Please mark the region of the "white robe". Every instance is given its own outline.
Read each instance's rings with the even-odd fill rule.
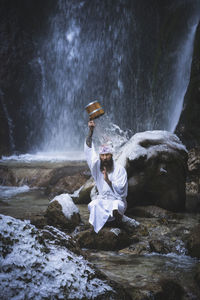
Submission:
[[[88,207],[90,212],[89,223],[93,226],[96,233],[102,228],[107,221],[113,220],[113,210],[117,209],[120,214],[123,215],[126,209],[127,205],[126,199],[127,193],[128,188],[127,175],[125,168],[115,163],[112,172],[107,175],[112,184],[112,188],[107,184],[101,171],[100,170],[100,160],[95,151],[93,143],[90,149],[85,142],[84,150],[86,157],[86,159],[92,175],[96,183],[99,194],[89,203]]]

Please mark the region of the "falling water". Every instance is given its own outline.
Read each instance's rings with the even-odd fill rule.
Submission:
[[[177,61],[177,64],[175,65],[176,71],[174,75],[174,83],[172,86],[171,96],[173,105],[171,105],[170,112],[172,112],[169,117],[169,131],[174,132],[174,131],[179,120],[183,104],[184,96],[186,92],[188,83],[189,81],[190,71],[192,60],[192,54],[194,38],[197,26],[197,23],[195,26],[191,26],[188,31],[188,33],[186,41],[182,48],[183,49],[178,49],[178,53],[179,53]]]
[[[196,26],[193,19],[193,11],[188,14],[187,23],[183,16],[181,24],[175,24],[173,29],[167,37],[169,43],[165,47],[166,29],[177,21],[177,12],[183,8],[179,2],[175,5],[163,10],[154,3],[120,0],[114,4],[108,1],[77,1],[71,1],[59,0],[54,16],[49,21],[49,33],[41,44],[38,59],[41,68],[42,80],[42,90],[39,102],[39,109],[42,113],[43,121],[38,123],[41,139],[37,146],[39,151],[57,151],[78,150],[82,149],[83,140],[86,133],[87,117],[84,107],[90,102],[98,99],[107,113],[107,122],[102,122],[103,130],[108,126],[112,126],[111,131],[125,141],[127,137],[127,131],[134,133],[140,131],[158,129],[173,131],[178,121],[181,111],[185,92],[189,81],[193,44]],[[167,15],[162,23],[160,12]]]

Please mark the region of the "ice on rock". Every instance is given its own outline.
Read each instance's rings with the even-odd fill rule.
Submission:
[[[44,244],[40,239],[40,231],[33,226],[29,221],[21,221],[8,216],[0,215],[0,282],[1,300],[16,299],[20,300],[25,299],[32,299],[36,300],[43,299],[84,299],[82,298],[92,299],[108,291],[112,291],[112,287],[107,284],[104,280],[98,278],[91,266],[82,256],[78,256],[64,246],[54,244],[46,239]],[[60,233],[63,239],[64,233]],[[65,235],[68,241],[69,236]],[[58,233],[60,231],[56,229]]]

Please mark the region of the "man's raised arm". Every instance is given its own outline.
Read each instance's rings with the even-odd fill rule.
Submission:
[[[89,148],[93,147],[92,146],[92,138],[95,125],[94,121],[92,120],[88,122],[89,132],[87,137],[86,138],[86,143]]]

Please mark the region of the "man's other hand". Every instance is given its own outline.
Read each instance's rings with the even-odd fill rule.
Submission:
[[[104,179],[110,187],[113,191],[112,182],[109,180],[108,175],[106,168],[105,166],[102,172],[104,177]]]

